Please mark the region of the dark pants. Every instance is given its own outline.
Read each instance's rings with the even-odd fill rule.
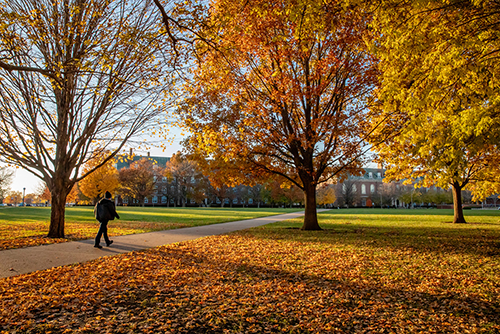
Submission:
[[[102,236],[104,236],[104,239],[107,245],[110,241],[107,232],[107,227],[108,221],[106,220],[101,222],[100,221],[100,226],[97,234],[95,238],[95,244],[96,246],[100,244],[101,235]]]

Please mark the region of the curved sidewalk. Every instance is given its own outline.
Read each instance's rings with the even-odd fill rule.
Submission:
[[[113,246],[100,249],[93,247],[94,239],[38,246],[0,251],[0,278],[14,276],[55,267],[93,260],[103,256],[109,256],[184,241],[191,240],[206,236],[222,234],[295,218],[302,216],[304,211],[271,216],[239,221],[162,231],[112,237]]]

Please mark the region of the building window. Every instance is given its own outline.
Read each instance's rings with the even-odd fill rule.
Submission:
[[[377,174],[377,178],[381,179],[382,177],[382,176],[381,172],[378,172]]]
[[[361,192],[362,194],[366,194],[366,188],[365,184],[362,184],[361,187]]]
[[[373,184],[371,185],[370,186],[370,191],[371,193],[375,193],[375,185]]]
[[[152,200],[152,203],[157,204],[158,202],[158,197],[156,196],[154,196]]]
[[[369,178],[372,179],[373,177],[373,173],[371,172],[369,172]]]
[[[161,198],[161,202],[163,203],[167,203],[167,197],[166,196],[162,196]]]

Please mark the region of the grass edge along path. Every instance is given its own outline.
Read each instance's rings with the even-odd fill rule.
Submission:
[[[476,215],[474,223],[460,226],[449,224],[438,215],[410,215],[331,211],[319,215],[323,231],[300,231],[301,218],[223,235],[204,238],[88,262],[0,280],[0,330],[7,332],[40,333],[197,333],[379,333],[500,333],[500,283],[497,276],[500,271],[500,224],[497,215]]]
[[[300,209],[266,208],[261,209],[245,208],[205,208],[127,207],[117,207],[121,219],[112,221],[108,224],[108,232],[110,237],[197,226],[257,218],[291,212],[302,211]],[[84,206],[66,208],[66,224],[65,228],[66,238],[51,238],[45,237],[48,231],[50,216],[50,208],[26,207],[22,208],[6,207],[0,208],[0,250],[11,249],[72,241],[83,240],[94,238],[98,228],[98,224],[93,215],[93,207]]]

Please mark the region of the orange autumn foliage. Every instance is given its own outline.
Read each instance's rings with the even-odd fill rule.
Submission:
[[[191,150],[216,161],[243,166],[241,180],[248,182],[252,174],[276,174],[303,190],[305,197],[305,212],[303,229],[319,229],[316,213],[316,187],[334,177],[341,177],[347,173],[356,174],[360,171],[363,146],[366,101],[376,80],[375,60],[364,48],[364,39],[369,37],[367,18],[362,10],[341,1],[318,2],[314,1],[238,1],[220,0],[212,3],[205,27],[200,33],[203,42],[198,43],[198,65],[192,72],[192,81],[186,86],[190,94],[181,111],[181,118],[192,133],[188,143]]]

